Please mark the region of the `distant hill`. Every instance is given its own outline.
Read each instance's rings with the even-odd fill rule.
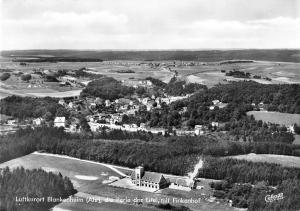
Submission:
[[[300,62],[300,50],[282,49],[270,49],[266,50],[250,49],[245,50],[201,50],[197,51],[181,50],[147,51],[118,51],[110,50],[103,51],[81,50],[22,50],[2,51],[1,54],[4,57],[10,57],[18,59],[22,56],[25,60],[27,57],[34,58],[45,58],[50,57],[90,59],[109,60],[131,60],[150,61],[173,60],[194,61],[213,62],[227,60],[260,60],[267,61],[290,62]]]

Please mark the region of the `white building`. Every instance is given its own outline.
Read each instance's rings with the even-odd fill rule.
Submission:
[[[195,125],[195,135],[203,135],[204,133],[204,129],[203,125]]]
[[[66,118],[64,117],[55,117],[54,123],[54,127],[65,127],[66,125]]]
[[[66,104],[64,99],[60,99],[58,102],[58,104],[62,105],[63,106],[67,105]]]
[[[220,101],[218,100],[214,100],[211,102],[215,105],[220,103]]]
[[[295,134],[295,132],[294,125],[291,125],[287,127],[287,131],[293,134]]]
[[[33,124],[37,126],[40,126],[42,124],[43,120],[42,118],[37,118],[33,120],[32,119]]]
[[[219,123],[217,122],[211,122],[211,126],[214,127],[218,127],[219,125]]]
[[[110,100],[105,100],[105,106],[108,107],[112,104],[111,103]]]

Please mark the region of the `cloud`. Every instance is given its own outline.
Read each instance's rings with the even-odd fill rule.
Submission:
[[[263,1],[254,0],[250,2],[245,0],[228,0],[220,2],[219,0],[184,0],[180,1],[166,0],[162,1],[158,0],[147,1],[141,0],[57,0],[1,0],[2,16],[0,22],[0,43],[3,49],[17,49],[38,48],[115,49],[136,49],[205,48],[300,48],[300,38],[299,0],[286,1],[282,0],[267,0]]]

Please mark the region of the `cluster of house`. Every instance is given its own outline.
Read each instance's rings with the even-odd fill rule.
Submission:
[[[212,103],[214,104],[209,107],[210,110],[214,110],[216,107],[221,108],[225,108],[227,105],[227,103],[224,103],[218,100],[213,100]]]
[[[121,81],[123,85],[132,87],[136,88],[140,87],[151,88],[153,87],[153,83],[149,80],[148,80],[133,79],[129,80],[121,80]]]
[[[131,174],[130,179],[131,177],[131,182],[135,185],[141,187],[143,187],[154,190],[163,189],[168,187],[174,189],[179,189],[188,191],[189,190],[194,189],[196,188],[196,184],[194,179],[187,178],[175,177],[166,178],[163,174],[154,172],[150,172],[143,170],[145,169],[141,166],[137,166]]]

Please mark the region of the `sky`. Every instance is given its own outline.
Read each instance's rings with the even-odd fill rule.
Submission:
[[[96,50],[111,49],[193,49],[252,48],[300,48],[300,0],[0,0],[0,50],[29,49],[92,49]]]

